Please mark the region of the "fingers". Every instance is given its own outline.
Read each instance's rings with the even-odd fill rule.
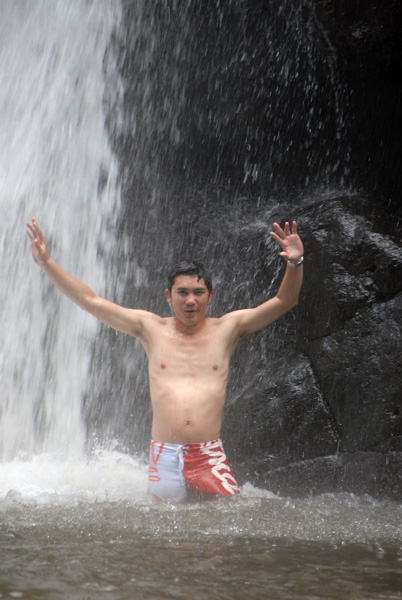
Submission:
[[[281,239],[284,239],[285,237],[285,232],[280,226],[278,223],[274,222],[273,225],[276,230],[277,234],[271,232],[271,235],[278,237]],[[285,227],[286,229],[286,224]]]
[[[274,232],[270,232],[271,237],[279,244],[283,243],[282,242],[282,239],[275,233]]]
[[[282,240],[286,238],[288,236],[297,234],[297,228],[296,221],[292,221],[292,229],[290,229],[290,227],[289,222],[285,222],[284,229],[282,229],[278,223],[274,222],[273,226],[276,230],[278,235]],[[277,235],[271,231],[271,235],[273,236]]]
[[[293,243],[293,236],[297,236],[297,228],[296,221],[292,221],[292,226],[291,230],[289,222],[285,222],[283,230],[278,223],[274,222],[273,226],[275,227],[276,232],[271,231],[270,234],[273,239],[282,247],[282,251],[279,255],[286,257],[289,245]]]
[[[28,222],[26,223],[27,227],[27,229],[26,230],[29,236],[32,241],[36,238],[44,237],[43,236],[43,235],[35,219],[36,218],[32,218],[32,224]]]
[[[32,227],[29,223],[26,223],[27,227],[26,231],[28,235],[32,242],[35,238],[35,233]]]

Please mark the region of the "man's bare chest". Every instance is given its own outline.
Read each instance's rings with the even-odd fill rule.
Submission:
[[[154,343],[152,349],[148,354],[149,365],[151,370],[157,370],[162,369],[167,372],[213,372],[227,370],[230,357],[227,345],[221,336],[208,334],[188,336],[168,332],[164,335],[161,335]]]

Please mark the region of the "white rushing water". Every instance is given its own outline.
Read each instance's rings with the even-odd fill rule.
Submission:
[[[114,29],[119,23],[121,12],[119,2],[76,0],[2,0],[0,22],[0,201],[1,227],[0,364],[2,385],[0,403],[0,459],[3,463],[3,493],[19,470],[6,469],[7,464],[27,461],[38,455],[59,457],[50,471],[56,472],[58,463],[83,457],[86,432],[81,417],[82,400],[86,389],[93,340],[97,330],[97,323],[53,290],[31,257],[25,222],[35,215],[46,236],[51,256],[61,266],[87,283],[101,294],[105,291],[107,269],[104,259],[114,246],[114,234],[109,225],[119,206],[116,160],[111,149],[104,123],[105,55]],[[118,86],[119,82],[112,69],[106,76],[115,78],[113,85]],[[105,185],[99,186],[100,175]]]

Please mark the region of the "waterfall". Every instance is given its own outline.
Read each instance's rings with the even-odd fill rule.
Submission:
[[[104,104],[106,79],[117,89],[119,82],[116,71],[104,57],[121,16],[119,3],[100,0],[96,2],[55,0],[3,0],[1,5],[0,34],[0,186],[1,241],[0,362],[2,387],[0,405],[0,460],[46,453],[67,457],[82,455],[86,436],[82,415],[82,399],[88,384],[87,375],[97,323],[55,291],[32,260],[24,225],[34,215],[46,236],[50,256],[62,267],[87,283],[101,295],[107,287],[107,266],[105,259],[114,247],[113,221],[119,207],[119,194],[117,162],[110,147],[105,125]]]

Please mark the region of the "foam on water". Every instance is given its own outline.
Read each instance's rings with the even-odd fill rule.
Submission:
[[[231,540],[235,539],[298,540],[328,544],[374,544],[380,549],[383,544],[402,544],[402,506],[395,502],[377,501],[369,497],[357,497],[351,494],[329,494],[308,498],[281,497],[247,483],[242,486],[240,496],[202,503],[176,504],[167,502],[155,503],[146,496],[147,466],[134,458],[115,451],[100,451],[87,461],[71,458],[67,460],[49,455],[35,456],[31,461],[16,460],[0,465],[0,512],[3,529],[11,528],[14,532],[35,526],[37,532],[58,530],[75,532],[84,528],[105,540],[133,536],[137,539],[142,538],[164,540],[181,545],[187,541],[214,539]]]
[[[74,505],[78,502],[135,501],[142,500],[146,494],[146,466],[133,457],[114,451],[106,451],[102,450],[95,453],[91,459],[85,460],[74,457],[65,458],[46,454],[38,455],[27,461],[16,459],[0,465],[0,499],[25,503],[33,502],[37,503]]]

